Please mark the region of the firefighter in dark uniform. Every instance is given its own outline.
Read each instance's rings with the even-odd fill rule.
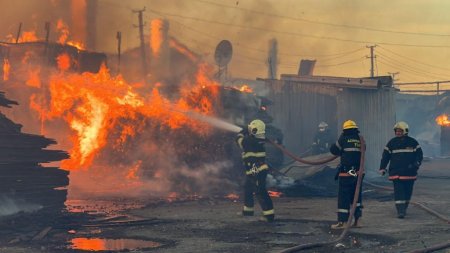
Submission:
[[[318,130],[315,135],[313,140],[312,149],[312,154],[315,155],[325,153],[327,153],[331,145],[335,140],[335,138],[333,138],[331,133],[326,122],[320,122],[318,126]]]
[[[358,127],[355,122],[351,120],[346,120],[343,125],[343,131],[337,142],[330,147],[330,152],[335,155],[340,157],[340,164],[337,169],[337,175],[339,180],[338,203],[338,208],[337,213],[338,223],[331,226],[332,229],[340,229],[344,228],[344,224],[348,221],[351,204],[352,204],[356,188],[358,172],[360,168],[361,150],[361,136],[360,138]],[[362,215],[361,191],[360,190],[354,216],[355,218],[354,227],[359,227],[358,221]]]
[[[244,129],[237,135],[237,142],[242,151],[242,158],[245,168],[246,178],[244,188],[244,206],[241,215],[246,216],[254,216],[254,202],[253,193],[255,193],[263,212],[263,221],[274,222],[274,210],[272,201],[266,188],[266,179],[269,167],[266,163],[265,138],[265,125],[263,121],[256,119],[251,122],[248,126],[248,130]]]
[[[389,180],[393,181],[394,189],[395,206],[396,206],[398,218],[402,219],[405,217],[407,208],[410,201],[413,190],[414,183],[417,178],[417,172],[422,162],[423,156],[422,150],[418,142],[413,138],[408,135],[409,128],[406,122],[399,122],[394,125],[395,137],[389,141],[384,149],[379,170],[381,175],[385,174],[388,163],[390,163],[389,168]]]

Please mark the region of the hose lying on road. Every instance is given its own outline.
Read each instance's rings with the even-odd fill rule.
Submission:
[[[448,248],[450,247],[450,241],[448,241],[446,242],[441,244],[437,244],[430,247],[428,247],[424,249],[416,250],[409,252],[412,253],[427,253],[432,252],[443,249]]]
[[[348,220],[346,224],[344,229],[339,237],[333,241],[317,243],[304,244],[285,249],[278,253],[284,253],[297,252],[301,250],[324,246],[334,244],[340,242],[344,238],[348,231],[353,218],[356,207],[356,204],[360,190],[364,168],[365,146],[365,142],[363,137],[361,135],[361,141],[362,151],[360,165],[360,173],[358,173],[358,179],[354,197]],[[288,150],[271,140],[267,139],[267,141],[279,149],[294,160],[303,163],[311,165],[320,165],[332,161],[338,157],[336,156],[317,161],[308,161],[301,158],[297,157]],[[430,246],[425,249],[416,250],[409,253],[424,253],[433,252],[437,250],[448,248],[450,247],[450,241],[444,243]],[[419,207],[442,220],[450,224],[450,220],[446,217],[420,203],[416,202],[409,202],[412,204]],[[384,190],[393,191],[392,187],[380,186],[366,181],[365,183],[376,188],[382,189]]]
[[[415,202],[416,201],[411,201],[410,204],[414,205],[424,210],[442,220],[448,224],[450,224],[450,219],[447,217],[435,211],[421,203]],[[382,186],[369,182],[366,181],[365,184],[366,184],[375,188],[376,188],[389,191],[393,191],[393,188],[385,186]]]
[[[358,171],[358,175],[356,187],[354,196],[353,201],[347,222],[344,229],[339,237],[333,241],[316,243],[304,244],[285,249],[278,253],[284,253],[297,252],[301,250],[307,249],[324,246],[338,243],[345,237],[351,225],[356,208],[362,182],[364,171],[365,148],[365,143],[364,138],[360,135],[361,147],[360,170]],[[334,158],[328,161],[331,161],[333,160],[338,157],[332,157]]]

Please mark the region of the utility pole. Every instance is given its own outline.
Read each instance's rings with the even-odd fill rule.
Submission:
[[[44,27],[46,35],[45,38],[45,54],[47,54],[49,43],[50,27],[50,22],[45,22],[45,27]]]
[[[16,45],[18,43],[20,38],[22,26],[22,22],[20,22],[17,35],[16,38]]]
[[[145,25],[143,21],[143,12],[145,11],[145,7],[141,10],[133,10],[133,13],[138,13],[138,19],[139,25],[135,25],[133,26],[139,28],[140,40],[141,53],[142,63],[143,72],[144,80],[146,80],[147,76],[147,69],[148,71],[147,63],[146,52],[145,48],[144,31],[143,29]]]
[[[118,45],[117,49],[118,51],[118,61],[117,72],[120,73],[121,56],[121,37],[122,39],[121,33],[122,32],[118,31],[116,37]]]
[[[370,58],[371,60],[371,64],[370,77],[374,78],[374,58],[375,60],[376,56],[374,56],[374,48],[377,46],[375,45],[373,46],[367,46],[365,47],[370,48],[370,50],[371,56],[366,58]]]

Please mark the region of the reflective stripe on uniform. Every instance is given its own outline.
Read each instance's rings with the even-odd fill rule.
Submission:
[[[384,147],[384,151],[385,149],[388,153],[392,153],[391,152],[388,147]]]
[[[258,158],[264,157],[266,156],[266,152],[244,152],[243,151],[242,158],[255,157],[260,157]]]
[[[274,209],[270,209],[272,210],[263,211],[263,215],[266,216],[266,215],[270,215],[274,214]]]
[[[395,149],[397,150],[392,150],[392,153],[412,153],[416,151],[416,149]]]
[[[342,213],[349,213],[349,210],[347,209],[338,209],[337,212]]]
[[[360,148],[346,148],[342,149],[345,151],[349,151],[354,152],[354,151],[359,152],[361,151]]]
[[[252,168],[252,169],[246,171],[246,175],[250,175],[258,173],[261,171],[265,170],[269,168],[267,164],[264,164],[259,167],[255,169]]]
[[[417,179],[417,176],[402,176],[397,175],[393,176],[389,176],[389,180],[393,180],[397,179],[402,180],[413,180]]]
[[[244,206],[243,211],[250,211],[248,212],[252,211],[251,212],[255,210],[253,209],[255,208],[251,207]]]
[[[395,204],[406,204],[407,201],[405,200],[397,200],[396,199]]]

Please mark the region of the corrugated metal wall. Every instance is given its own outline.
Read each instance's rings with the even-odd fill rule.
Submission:
[[[345,120],[350,119],[356,121],[361,133],[365,137],[367,147],[366,156],[366,168],[369,169],[377,170],[379,166],[382,152],[388,140],[395,136],[392,128],[396,121],[395,112],[395,100],[394,98],[395,90],[390,88],[382,88],[375,90],[345,89],[338,93],[337,99],[338,107],[337,112],[338,124],[342,124]]]
[[[267,80],[266,84],[270,91],[268,96],[275,103],[269,108],[269,112],[274,118],[274,125],[283,130],[285,146],[296,154],[300,154],[310,147],[319,122],[326,121],[337,139],[341,131],[342,123],[348,119],[355,120],[360,128],[361,134],[365,137],[368,148],[366,155],[366,168],[373,170],[378,169],[381,153],[388,140],[393,137],[392,126],[395,122],[395,109],[394,90],[390,88],[370,89],[360,89],[340,88],[334,85],[316,84],[282,80]]]

